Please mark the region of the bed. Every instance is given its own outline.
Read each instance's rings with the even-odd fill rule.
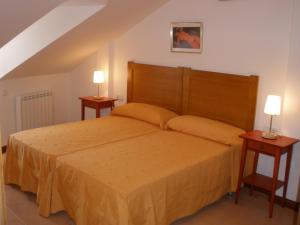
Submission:
[[[225,194],[234,191],[236,187],[236,180],[238,168],[241,144],[239,142],[231,146],[175,131],[161,131],[133,139],[123,141],[110,145],[93,148],[86,151],[58,158],[56,168],[53,185],[52,206],[52,212],[64,210],[73,218],[77,225],[98,225],[102,224],[109,225],[115,224],[130,225],[141,225],[145,224],[160,225],[167,225],[177,219],[195,212],[204,206],[217,200]]]
[[[37,194],[37,202],[39,205],[39,213],[44,216],[48,216],[50,211],[52,181],[57,157],[62,155],[71,154],[78,151],[83,151],[90,147],[107,144],[129,138],[132,138],[149,133],[159,131],[165,120],[181,112],[181,105],[178,105],[182,100],[181,83],[182,76],[180,68],[176,68],[170,71],[171,68],[161,70],[159,67],[150,66],[152,72],[160,75],[153,80],[154,90],[161,87],[160,83],[162,79],[166,82],[171,79],[174,85],[169,85],[171,88],[163,95],[168,99],[172,99],[172,102],[158,104],[169,111],[158,111],[160,118],[156,115],[151,114],[157,121],[146,122],[142,120],[116,115],[98,119],[77,122],[58,125],[35,129],[17,133],[10,136],[8,141],[5,165],[5,184],[17,184],[23,191],[28,191]],[[151,111],[153,109],[149,107],[143,110]]]
[[[161,127],[142,121],[115,115],[99,119],[58,125],[21,132],[10,136],[8,144],[5,167],[5,180],[7,184],[17,184],[24,191],[29,191],[37,194],[37,201],[39,205],[39,210],[41,215],[48,216],[49,204],[51,196],[51,187],[53,172],[55,167],[56,157],[64,155],[71,154],[78,151],[83,151],[87,148],[100,145],[116,142],[125,139],[131,138],[150,133],[159,131]]]
[[[15,183],[33,192],[37,192],[40,214],[47,216],[51,212],[66,210],[78,225],[89,224],[167,224],[175,219],[189,214],[221,197],[225,193],[234,190],[237,171],[236,166],[238,164],[240,144],[230,145],[210,140],[177,130],[169,131],[163,131],[158,128],[154,129],[152,125],[148,132],[144,132],[128,136],[121,132],[121,137],[92,144],[86,138],[86,143],[79,149],[68,147],[69,151],[57,151],[53,154],[53,148],[46,150],[49,143],[36,149],[27,147],[36,144],[33,137],[31,145],[26,145],[28,132],[26,132],[24,140],[16,141],[11,136],[9,145],[14,150],[8,150],[11,158],[19,160],[19,151],[23,156],[29,155],[30,160],[38,163],[33,168],[29,161],[24,163],[22,168],[8,168],[17,163],[9,163],[8,156],[6,177],[8,183]],[[254,121],[258,76],[243,76],[194,70],[180,67],[176,68],[141,64],[129,62],[128,67],[128,83],[127,98],[129,103],[145,103],[155,105],[183,114],[198,116],[223,122],[248,131],[253,128]],[[203,199],[212,187],[204,177],[215,170],[203,169],[206,165],[214,165],[218,175],[214,183],[220,188]],[[190,192],[191,196],[186,194],[176,198],[193,179],[198,175],[202,174],[204,178],[194,185],[194,193]],[[25,169],[30,174],[36,174],[30,179],[36,181],[32,187],[26,187],[22,178]],[[167,192],[174,190],[172,198],[177,200],[167,204],[162,195]],[[123,174],[132,175],[132,184],[122,185]],[[147,175],[153,170],[153,174],[145,179],[138,172],[144,169]],[[207,187],[200,196],[198,188],[201,183],[205,183]],[[183,145],[191,149],[191,154],[184,156]],[[204,149],[210,149],[209,154],[200,154],[201,145]],[[41,155],[48,163],[43,163],[40,159],[36,162],[36,155]],[[165,160],[159,161],[160,165],[152,164],[158,156]],[[175,188],[167,189],[168,179]],[[15,172],[11,171],[17,171],[17,179],[9,178]],[[173,160],[167,159],[170,154],[174,156]],[[75,194],[85,196],[76,199]],[[15,143],[19,144],[23,148],[15,147]],[[47,178],[45,182],[41,175]],[[139,121],[140,118],[130,119]],[[148,144],[153,147],[147,148]],[[141,192],[139,187],[143,187]]]
[[[109,145],[92,148],[80,153],[59,157],[57,161],[52,190],[52,197],[51,212],[66,211],[73,218],[77,225],[115,224],[130,225],[166,225],[181,217],[192,214],[202,207],[215,201],[228,192],[232,192],[236,189],[241,148],[241,141],[237,136],[245,130],[252,129],[255,109],[257,78],[183,69],[182,89],[183,93],[182,112],[190,116],[177,116],[167,122],[167,129],[129,140],[125,140]],[[128,102],[150,102],[161,106],[162,102],[155,102],[156,96],[163,93],[151,94],[150,89],[144,88],[145,80],[139,76],[150,76],[151,68],[145,69],[143,65],[129,64],[129,79]],[[221,113],[217,111],[221,100],[225,107]],[[248,163],[248,171],[251,172],[251,163]]]

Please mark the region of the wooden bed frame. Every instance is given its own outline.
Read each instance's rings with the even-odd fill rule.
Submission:
[[[182,109],[182,96],[183,88],[182,84],[183,80],[183,68],[177,68],[134,63],[135,62],[128,62],[128,71],[127,94],[127,102],[134,102],[147,103],[157,105],[171,110],[181,115]]]
[[[248,131],[253,129],[255,117],[258,82],[258,76],[253,75],[249,76],[194,70],[189,68],[179,67],[178,68],[143,64],[128,62],[128,69],[127,102],[134,102],[147,103],[161,106],[174,111],[179,114],[184,114],[201,116],[212,119],[228,123]]]

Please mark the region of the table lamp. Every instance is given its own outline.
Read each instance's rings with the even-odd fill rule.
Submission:
[[[278,115],[280,115],[281,105],[281,97],[279,96],[273,95],[269,95],[268,94],[267,99],[265,104],[264,113],[269,115],[271,116],[269,130],[265,132],[263,132],[262,137],[268,139],[277,139],[278,135],[274,132],[272,130],[272,124],[273,116]]]
[[[94,99],[101,99],[102,97],[100,95],[100,84],[104,83],[104,72],[102,71],[94,71],[93,82],[94,83],[98,85],[98,90],[97,94],[98,92],[97,96],[94,96]]]

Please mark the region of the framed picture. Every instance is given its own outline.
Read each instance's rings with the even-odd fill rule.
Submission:
[[[186,52],[197,53],[201,53],[203,48],[203,23],[201,22],[173,22],[175,23],[171,23],[171,51],[174,52]]]

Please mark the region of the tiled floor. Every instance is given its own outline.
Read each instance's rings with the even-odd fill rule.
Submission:
[[[67,215],[66,213],[60,213],[53,215],[48,218],[45,218],[38,215],[37,205],[35,201],[36,199],[35,195],[28,193],[21,192],[17,187],[13,186],[6,186],[6,193],[7,211],[7,215],[8,225],[75,225],[72,221]]]
[[[247,192],[243,189],[239,204],[235,205],[232,197],[226,196],[219,201],[201,210],[192,216],[179,220],[171,225],[296,225],[296,213],[289,209],[280,207],[276,205],[274,209],[274,215],[272,219],[269,219],[267,211],[268,207],[267,197],[265,195],[255,192],[254,196],[250,197]],[[40,217],[37,212],[37,206],[35,202],[35,196],[31,194],[20,192],[17,187],[7,186],[6,188],[8,212],[8,225],[75,225],[65,213],[59,213],[46,218]]]

